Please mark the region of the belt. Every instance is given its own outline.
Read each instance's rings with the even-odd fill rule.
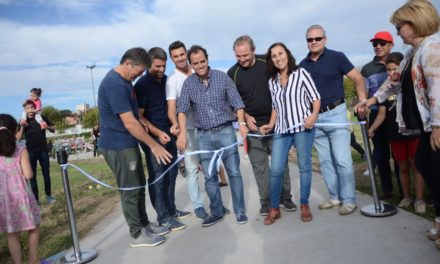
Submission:
[[[217,132],[223,129],[232,125],[231,121],[226,123],[222,124],[218,126],[207,129],[199,128],[195,128],[198,130],[196,131],[212,132]]]
[[[339,99],[332,103],[325,106],[321,106],[319,113],[321,113],[329,111],[344,103],[345,103],[345,99],[343,98],[341,99]]]

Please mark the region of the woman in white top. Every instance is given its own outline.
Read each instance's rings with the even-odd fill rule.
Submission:
[[[271,169],[269,181],[271,208],[269,214],[264,220],[264,224],[269,225],[275,222],[280,216],[279,205],[282,179],[290,148],[295,143],[297,154],[298,165],[300,174],[300,189],[301,219],[305,222],[312,221],[312,215],[309,208],[308,201],[310,195],[312,171],[312,166],[311,155],[315,132],[314,125],[317,118],[320,106],[320,96],[310,75],[306,70],[297,66],[295,60],[290,51],[283,43],[275,43],[268,48],[267,57],[267,62],[269,77],[269,88],[271,93],[273,108],[271,120],[269,124],[261,127],[260,132],[264,134],[271,131],[275,125],[275,134],[273,137]]]

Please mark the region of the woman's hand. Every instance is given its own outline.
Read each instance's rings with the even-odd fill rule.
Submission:
[[[304,127],[307,129],[311,129],[313,128],[316,121],[318,117],[318,114],[316,114],[312,113],[312,114],[304,119],[303,124],[304,122]]]

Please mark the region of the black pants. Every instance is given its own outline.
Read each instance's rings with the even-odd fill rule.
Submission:
[[[362,157],[363,158],[364,158],[365,152],[365,151],[362,147],[356,140],[356,138],[354,132],[351,132],[351,139],[350,143],[352,148],[354,148]]]
[[[415,156],[415,164],[417,169],[419,170],[423,177],[426,185],[433,198],[435,213],[437,217],[440,217],[440,150],[433,151],[430,145],[430,140],[431,132],[427,133],[423,133],[420,137],[419,144]]]
[[[40,164],[44,181],[44,186],[45,192],[47,196],[51,196],[51,187],[50,170],[50,166],[49,155],[47,150],[41,150],[39,151],[32,151],[34,152],[29,151],[29,156],[31,167],[33,173],[33,177],[30,180],[31,187],[36,200],[39,201],[39,193],[37,181],[37,162],[41,163]]]
[[[381,182],[382,188],[382,192],[391,194],[393,190],[393,185],[391,176],[390,157],[390,148],[386,128],[386,124],[382,123],[382,125],[376,130],[372,140],[374,146],[373,153],[373,162],[377,165]],[[371,125],[374,121],[378,113],[378,110],[371,110],[369,117],[369,124]]]

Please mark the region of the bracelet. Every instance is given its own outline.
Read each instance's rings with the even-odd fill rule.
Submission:
[[[243,125],[246,126],[246,122],[239,122],[239,125]]]

